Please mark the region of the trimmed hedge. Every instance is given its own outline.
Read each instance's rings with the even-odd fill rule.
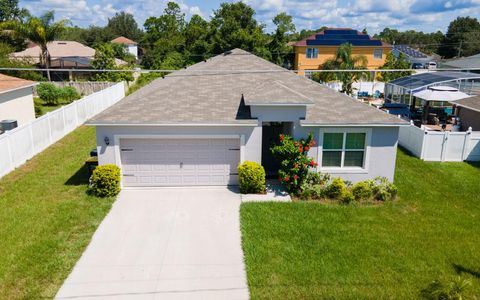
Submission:
[[[115,165],[108,164],[96,167],[90,179],[89,192],[94,195],[98,197],[112,197],[117,195],[120,191],[120,169]]]
[[[248,161],[246,161],[238,166],[239,179],[240,189],[241,193],[247,194],[248,193],[264,193],[266,188],[266,181],[265,177],[266,177],[264,168],[259,163]]]

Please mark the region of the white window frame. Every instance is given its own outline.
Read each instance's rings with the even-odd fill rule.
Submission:
[[[318,59],[319,53],[318,48],[314,47],[307,47],[306,50],[306,58],[309,59]],[[316,56],[312,57],[309,57],[308,55],[308,51],[309,49],[313,49],[313,51],[314,53],[316,49]]]
[[[383,49],[379,48],[375,48],[377,49],[374,49],[373,55],[374,59],[379,59],[380,61],[383,57]],[[376,52],[380,52],[381,53],[380,57],[376,56]]]
[[[338,173],[356,173],[361,174],[368,173],[369,169],[370,161],[371,144],[372,130],[371,128],[322,128],[319,129],[317,153],[318,163],[317,171],[322,172],[333,174]],[[365,133],[365,141],[364,156],[363,167],[343,167],[344,161],[346,142],[346,137],[347,133]],[[322,167],[323,155],[323,142],[325,133],[343,133],[343,142],[342,149],[336,151],[342,151],[341,167]],[[328,149],[333,151],[333,149]]]

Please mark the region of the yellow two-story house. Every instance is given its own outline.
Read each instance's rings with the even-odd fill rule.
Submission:
[[[345,28],[329,28],[315,34],[293,44],[295,55],[295,61],[294,66],[295,70],[299,70],[299,75],[310,75],[303,70],[316,70],[321,69],[322,64],[327,60],[335,57],[336,52],[339,46],[345,43],[350,43],[352,46],[352,55],[362,55],[366,57],[368,61],[367,65],[368,69],[375,69],[380,67],[385,63],[386,55],[392,50],[392,46],[377,39],[371,37],[356,30]]]

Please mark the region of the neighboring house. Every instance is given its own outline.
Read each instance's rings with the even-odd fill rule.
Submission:
[[[410,47],[406,45],[394,45],[392,51],[392,52],[397,58],[402,54],[403,54],[407,61],[411,64],[419,63],[424,64],[434,60],[434,58],[416,49]]]
[[[473,131],[480,131],[480,96],[473,96],[475,97],[467,98],[451,102],[456,106],[456,116],[460,118],[461,126],[461,130],[464,131],[468,130],[471,127]]]
[[[75,41],[52,41],[47,46],[51,59],[51,69],[73,69],[69,72],[53,72],[53,79],[72,79],[74,69],[88,69],[92,67],[91,63],[95,55],[95,49],[92,48]],[[35,64],[39,64],[41,51],[40,47],[36,45],[30,45],[32,46],[22,51],[11,54],[12,58],[28,61]],[[120,66],[128,64],[124,61],[119,59],[115,59],[116,65]],[[84,72],[76,75],[89,75]]]
[[[319,162],[318,170],[353,181],[357,181],[380,176],[393,180],[394,175],[399,127],[408,124],[400,119],[305,78],[240,49],[235,49],[156,80],[91,119],[87,124],[96,126],[99,164],[115,164],[122,168],[122,186],[164,186],[219,185],[238,184],[237,164],[247,160],[262,163],[268,175],[277,177],[278,165],[270,151],[270,147],[279,140],[279,134],[289,134],[296,138],[306,137],[309,132],[313,133],[318,145],[310,149],[309,154]]]
[[[113,43],[119,44],[123,45],[127,53],[129,53],[135,56],[136,59],[138,59],[138,43],[127,38],[122,36],[120,36],[111,41]]]
[[[293,44],[295,55],[294,69],[298,70],[314,70],[321,69],[321,65],[329,59],[334,58],[337,50],[341,44],[348,43],[352,44],[352,55],[362,55],[366,57],[368,61],[367,67],[370,69],[380,68],[385,63],[386,55],[393,47],[377,39],[374,39],[368,35],[352,29],[340,29],[330,28],[317,33]],[[305,73],[301,71],[298,73],[302,75]]]
[[[462,69],[467,70],[472,69],[472,72],[480,72],[480,54],[477,54],[472,56],[455,59],[450,60],[442,62],[440,66],[443,68],[449,68]]]
[[[36,84],[35,82],[18,78],[0,74],[0,121],[5,120],[16,120],[19,126],[27,123],[35,119],[35,114],[33,96],[33,88]]]

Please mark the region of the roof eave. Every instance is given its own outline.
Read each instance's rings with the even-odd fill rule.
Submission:
[[[301,120],[300,125],[303,127],[395,127],[406,126],[410,126],[410,123],[406,122],[398,123],[367,123],[363,124],[355,123],[337,123],[339,124],[331,123],[310,123],[302,122]]]
[[[251,120],[255,122],[243,123],[141,123],[143,124],[135,123],[106,123],[98,122],[92,121],[94,122],[88,122],[84,125],[91,126],[107,126],[112,127],[110,126],[117,127],[124,126],[129,127],[127,126],[138,127],[253,127],[258,126],[258,121],[254,119]]]

